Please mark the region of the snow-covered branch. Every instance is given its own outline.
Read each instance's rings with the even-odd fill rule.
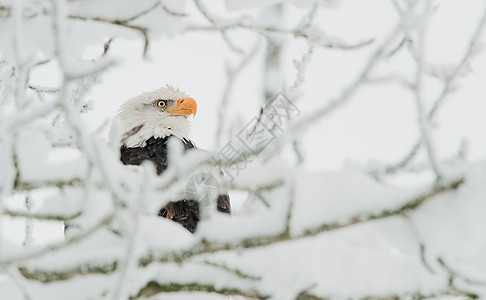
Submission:
[[[151,263],[156,262],[181,262],[191,257],[207,253],[213,253],[221,251],[226,251],[238,249],[243,249],[263,247],[271,244],[310,237],[323,233],[361,224],[375,220],[383,219],[398,216],[405,216],[411,211],[417,208],[425,202],[442,193],[456,189],[463,183],[463,179],[461,178],[439,187],[436,186],[421,194],[392,208],[367,214],[360,213],[349,217],[347,221],[330,223],[319,224],[313,227],[302,230],[302,233],[296,235],[290,234],[289,223],[291,209],[287,210],[287,215],[284,222],[286,225],[283,231],[278,234],[266,236],[258,236],[252,234],[250,238],[227,243],[212,244],[207,242],[204,238],[197,244],[191,245],[191,249],[182,250],[177,253],[169,253],[156,256],[151,255],[141,258],[139,264],[143,266],[147,266]]]

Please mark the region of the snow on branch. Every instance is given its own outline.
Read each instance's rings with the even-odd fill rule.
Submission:
[[[305,238],[317,235],[325,232],[337,230],[347,227],[361,224],[367,222],[397,216],[404,216],[435,196],[445,192],[457,189],[463,183],[463,179],[461,178],[441,187],[433,187],[429,190],[393,208],[375,212],[368,215],[360,213],[349,217],[349,220],[342,222],[320,224],[310,228],[306,228],[296,235],[291,234],[288,227],[290,223],[285,220],[286,225],[283,231],[275,235],[257,237],[256,233],[250,234],[249,238],[228,243],[210,244],[204,237],[199,243],[192,245],[190,249],[181,251],[174,253],[160,254],[157,256],[149,255],[140,259],[140,265],[146,266],[154,262],[181,262],[191,257],[207,253],[213,253],[221,251],[226,251],[238,249],[244,249],[262,247],[276,243]],[[291,215],[287,214],[286,220],[290,220]],[[291,206],[288,213],[292,211]]]

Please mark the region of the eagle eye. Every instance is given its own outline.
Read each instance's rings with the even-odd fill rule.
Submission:
[[[160,108],[164,108],[165,107],[167,103],[166,102],[168,101],[164,100],[157,100],[156,102],[156,106]]]

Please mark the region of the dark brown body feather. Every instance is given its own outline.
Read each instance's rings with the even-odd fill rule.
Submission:
[[[185,150],[197,149],[193,143],[186,139],[179,140],[177,137],[170,136],[162,138],[153,138],[148,139],[144,147],[134,147],[130,148],[125,146],[120,147],[121,157],[121,161],[126,165],[139,165],[147,160],[152,161],[157,171],[158,175],[162,174],[168,166],[167,151],[168,151],[167,144],[170,138],[174,138],[182,142]],[[198,221],[200,220],[199,207],[199,203],[193,199],[181,199],[177,201],[170,202],[164,207],[160,209],[159,216],[165,217],[181,224],[192,233],[196,230]],[[218,211],[231,214],[230,200],[228,194],[218,195],[217,202],[217,207]]]

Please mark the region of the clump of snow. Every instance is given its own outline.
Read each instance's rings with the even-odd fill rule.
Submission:
[[[72,160],[59,163],[56,157],[51,157],[51,148],[50,143],[46,136],[42,132],[32,128],[25,128],[19,132],[16,145],[20,175],[21,180],[28,182],[57,181],[68,181],[81,178],[85,174],[87,165],[85,159],[81,157]]]
[[[357,216],[365,218],[383,211],[396,209],[408,201],[411,201],[420,196],[422,188],[408,188],[410,189],[392,187],[375,181],[368,175],[356,170],[347,170],[335,172],[317,173],[296,172],[295,176],[296,182],[294,207],[292,219],[292,234],[298,235],[303,233],[306,229],[325,224],[343,223]]]

